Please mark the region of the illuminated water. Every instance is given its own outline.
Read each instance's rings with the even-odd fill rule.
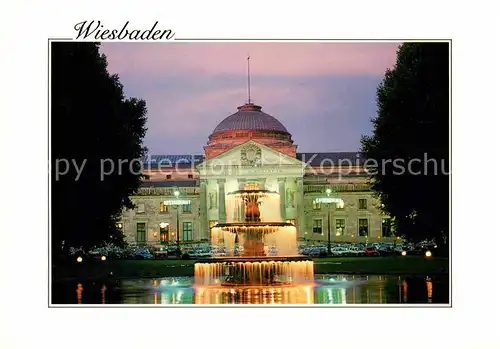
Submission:
[[[113,283],[81,282],[56,283],[52,285],[53,303],[58,304],[218,304],[387,304],[391,303],[412,304],[447,304],[449,300],[448,275],[434,278],[426,277],[366,276],[332,275],[316,275],[314,284],[305,284],[281,287],[271,286],[243,287],[194,286],[194,277],[117,280]]]
[[[235,284],[246,285],[291,284],[305,284],[314,283],[314,270],[312,261],[258,261],[254,262],[248,259],[240,262],[236,258],[236,262],[226,263],[211,262],[207,263],[195,263],[195,270],[194,286],[220,285],[223,284],[227,276],[231,276],[231,283]]]

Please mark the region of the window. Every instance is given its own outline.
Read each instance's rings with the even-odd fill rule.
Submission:
[[[190,203],[188,204],[186,204],[182,205],[182,212],[185,213],[191,213],[192,209],[192,204]]]
[[[335,221],[336,227],[336,236],[343,236],[345,232],[345,219],[336,219],[336,223]]]
[[[382,218],[382,236],[385,237],[390,237],[393,235],[392,232],[391,222],[390,219],[386,218]]]
[[[367,208],[367,199],[359,199],[358,204],[358,208],[361,210],[366,210]]]
[[[163,228],[161,226],[160,229],[160,244],[164,244],[162,245],[168,244],[169,234],[169,225],[165,225],[167,226]]]
[[[313,200],[313,209],[316,210],[320,210],[321,208],[321,203]]]
[[[296,223],[296,220],[294,219],[289,219],[285,221],[288,223],[290,223],[294,225],[295,227]]]
[[[191,179],[193,178],[193,175],[192,174],[188,174],[188,178]]]
[[[166,175],[166,179],[170,179],[173,177],[170,175]]]
[[[183,222],[183,240],[185,241],[192,240],[192,222]]]
[[[322,219],[314,219],[313,222],[313,233],[320,234],[322,234]]]
[[[139,203],[137,206],[137,213],[145,213],[145,204],[143,203]]]
[[[168,213],[168,205],[165,205],[164,202],[160,202],[160,213]]]
[[[341,211],[345,209],[345,203],[343,202],[341,203],[337,203],[335,207],[336,207],[336,210],[340,210]]]
[[[140,223],[137,223],[137,229],[136,240],[138,243],[145,242],[146,240],[146,223],[142,223],[144,222]]]
[[[368,225],[368,219],[359,219],[358,229],[359,233],[359,236],[368,236],[368,230],[369,232]]]

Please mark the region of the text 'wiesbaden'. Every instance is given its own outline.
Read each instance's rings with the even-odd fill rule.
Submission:
[[[85,39],[90,38],[96,40],[144,40],[142,41],[151,40],[168,40],[172,39],[175,33],[170,29],[157,29],[158,23],[157,20],[150,29],[136,29],[128,28],[130,22],[128,21],[119,29],[113,29],[107,28],[99,21],[84,21],[76,24],[74,28],[77,33],[76,39]]]

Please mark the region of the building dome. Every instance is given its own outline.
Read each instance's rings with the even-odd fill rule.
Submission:
[[[281,122],[272,116],[263,112],[262,111],[262,107],[249,103],[239,107],[237,112],[225,118],[213,131],[214,134],[222,131],[245,130],[259,130],[276,131],[286,133],[288,132]]]
[[[221,122],[217,126],[209,136],[207,144],[204,148],[205,152],[205,158],[208,159],[219,155],[239,145],[251,140],[269,147],[275,150],[294,157],[296,152],[296,145],[294,145],[290,134],[281,122],[269,114],[262,112],[262,107],[249,102],[237,108],[237,112],[227,117]]]

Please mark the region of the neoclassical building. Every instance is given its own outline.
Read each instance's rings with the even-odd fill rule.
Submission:
[[[368,179],[360,154],[353,152],[319,153],[298,153],[291,135],[280,121],[263,111],[261,107],[249,102],[237,108],[237,112],[225,118],[209,136],[203,155],[162,155],[148,156],[143,161],[145,179],[137,193],[132,199],[136,206],[134,210],[124,210],[120,224],[129,243],[155,245],[174,243],[177,238],[177,224],[180,242],[210,241],[210,227],[218,222],[224,223],[229,212],[236,222],[241,216],[241,207],[237,207],[228,199],[226,194],[249,185],[279,192],[279,209],[282,219],[295,225],[299,240],[321,241],[327,240],[328,218],[330,214],[330,228],[332,241],[393,241],[389,218],[382,215],[367,183]],[[315,203],[314,199],[326,195],[327,188],[343,200],[344,205]],[[169,201],[175,198],[174,193],[178,191],[178,197],[188,201],[179,207],[168,205]]]

